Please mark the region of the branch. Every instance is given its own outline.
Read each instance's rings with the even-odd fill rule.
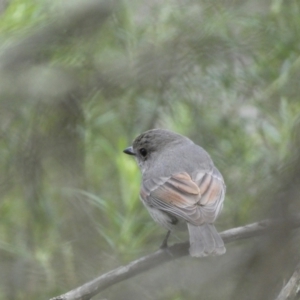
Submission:
[[[189,254],[189,242],[177,243],[167,249],[170,251],[159,250],[149,255],[143,257],[132,262],[125,266],[120,267],[100,276],[85,284],[60,296],[55,297],[49,300],[89,300],[95,295],[114,284],[129,278],[153,268],[159,265]],[[278,221],[266,220],[240,227],[235,228],[225,231],[220,234],[224,241],[225,244],[236,240],[240,240],[273,232],[275,230],[286,228],[294,229],[295,228],[300,227],[300,215],[290,220]],[[279,298],[275,300],[281,300],[286,298]]]
[[[290,279],[287,283],[283,288],[276,299],[277,300],[288,300],[297,299],[295,298],[299,295],[300,289],[300,263],[298,263],[294,272]]]

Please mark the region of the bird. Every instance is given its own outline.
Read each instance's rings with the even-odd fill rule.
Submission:
[[[168,248],[168,239],[172,231],[188,229],[190,246],[188,251],[192,257],[204,257],[224,254],[226,250],[222,239],[213,224],[222,210],[226,189],[223,177],[214,164],[208,153],[189,138],[166,129],[150,129],[136,137],[131,146],[125,149],[124,153],[134,156],[140,169],[142,176],[140,192],[140,199],[153,219],[167,230],[167,234],[162,243],[161,248]]]

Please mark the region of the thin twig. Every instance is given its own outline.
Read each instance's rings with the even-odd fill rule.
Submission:
[[[300,288],[300,264],[299,262],[293,274],[287,283],[280,292],[278,296],[275,300],[289,300],[296,299],[297,296],[299,296]]]
[[[60,296],[52,298],[51,300],[89,300],[95,295],[112,285],[146,271],[162,264],[181,257],[189,255],[188,247],[189,249],[189,242],[175,244],[167,249],[169,251],[159,250],[149,255],[143,257],[132,262],[125,266],[120,267],[100,276],[85,284]],[[288,221],[276,221],[266,220],[241,227],[234,228],[221,233],[224,243],[228,243],[237,240],[244,239],[269,233],[279,229],[286,228],[288,225],[290,229],[300,227],[300,216]]]

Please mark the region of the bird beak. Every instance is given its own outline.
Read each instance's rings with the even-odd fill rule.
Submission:
[[[129,147],[122,151],[125,153],[129,155],[136,155],[134,151],[132,146]]]

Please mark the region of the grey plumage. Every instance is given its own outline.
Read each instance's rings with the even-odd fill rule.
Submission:
[[[189,232],[190,240],[190,249],[189,249],[191,257],[202,257],[210,255],[220,255],[225,254],[226,250],[224,246],[224,243],[213,224],[205,223],[203,225],[197,226],[187,223]]]
[[[164,129],[154,129],[145,132],[136,138],[132,146],[123,151],[128,154],[134,155],[141,170],[142,174],[142,183],[140,193],[140,198],[154,220],[162,226],[171,231],[183,228],[185,222],[188,227],[190,238],[190,256],[199,257],[210,255],[220,255],[225,253],[224,243],[212,223],[215,221],[222,209],[226,189],[222,175],[214,165],[208,153],[201,147],[195,144],[188,138]]]

